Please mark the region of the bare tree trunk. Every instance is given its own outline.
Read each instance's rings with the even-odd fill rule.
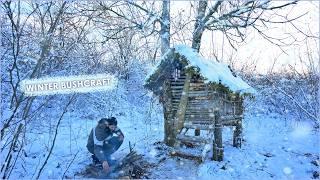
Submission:
[[[204,25],[204,21],[202,19],[204,18],[205,14],[205,12],[207,8],[208,1],[206,0],[205,1],[201,0],[198,5],[197,14],[196,20],[193,33],[192,44],[192,48],[199,52],[201,43],[201,39],[205,28]]]
[[[45,40],[42,45],[41,48],[41,52],[39,60],[37,62],[36,66],[33,71],[30,77],[31,78],[39,77],[39,73],[41,72],[41,66],[45,58],[48,56],[49,50],[50,49],[53,36],[53,33],[56,29],[61,18],[63,14],[65,9],[64,9],[66,5],[66,0],[61,6],[59,9],[58,13],[52,24],[51,24],[49,29],[47,33],[45,35]],[[44,26],[44,24],[41,25]]]
[[[170,82],[165,82],[164,87],[165,85],[164,92],[164,97],[166,100],[164,104],[164,127],[165,135],[164,140],[167,146],[173,146],[175,141],[174,130],[173,124],[174,119],[172,110],[171,91]],[[162,56],[167,52],[170,47],[170,0],[163,0],[162,5],[162,12],[160,36],[161,42],[161,56]]]
[[[161,55],[163,56],[167,51],[170,47],[170,0],[163,0],[162,5],[162,15],[161,28],[160,32],[161,40]]]
[[[48,56],[52,41],[53,36],[53,32],[55,31],[62,16],[64,12],[65,4],[66,6],[66,0],[61,6],[56,17],[54,21],[51,25],[48,31],[45,35],[45,40],[42,45],[41,48],[41,52],[40,57],[37,62],[37,63],[30,76],[30,78],[39,78],[41,71],[41,67],[44,61]],[[30,97],[32,98],[28,99],[27,103],[24,109],[23,116],[23,118],[27,117],[29,113],[32,106],[33,102],[36,97]],[[44,26],[44,24],[41,25]]]

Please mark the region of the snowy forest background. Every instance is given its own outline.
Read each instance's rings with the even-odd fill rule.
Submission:
[[[199,177],[205,179],[216,177],[224,179],[235,178],[247,179],[268,178],[278,178],[306,179],[319,178],[320,127],[319,104],[319,2],[311,2],[281,1],[277,2],[241,0],[237,1],[136,1],[1,1],[1,174],[2,178],[11,179],[24,178],[28,179],[49,178],[82,178],[81,172],[90,162],[90,156],[85,146],[90,131],[101,117],[115,116],[118,120],[119,126],[125,135],[125,142],[114,156],[119,159],[129,152],[129,141],[134,149],[149,163],[144,177],[153,178],[182,178]],[[236,149],[231,146],[230,129],[224,129],[225,161],[215,162],[208,159],[200,165],[190,160],[167,156],[168,147],[163,144],[163,111],[157,97],[143,88],[144,79],[168,48],[178,44],[185,44],[197,50],[206,58],[229,64],[236,73],[258,91],[255,98],[245,100],[244,141],[242,149]],[[119,83],[113,91],[77,94],[26,97],[19,89],[19,83],[25,79],[60,76],[96,74],[107,73],[113,74],[119,79]]]

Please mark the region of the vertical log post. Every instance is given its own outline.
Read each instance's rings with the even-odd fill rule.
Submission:
[[[170,81],[168,80],[167,79],[164,83],[163,97],[164,101],[163,105],[164,119],[164,133],[165,135],[164,140],[166,145],[173,147],[175,142],[175,140],[174,125],[172,105],[172,94],[171,90]]]
[[[235,131],[234,129],[233,136],[233,146],[237,148],[241,148],[242,140],[242,119],[239,119],[236,124]],[[236,101],[238,101],[238,106],[239,110],[238,113],[240,113],[235,115],[243,115],[243,106],[242,102],[243,102],[241,97],[237,93]]]
[[[175,122],[175,134],[176,136],[180,132],[183,127],[185,120],[185,115],[187,107],[188,102],[189,90],[190,83],[191,77],[192,76],[191,72],[186,72],[186,78],[185,80],[183,89],[181,97],[179,104],[177,113],[176,118],[177,116],[177,122]]]
[[[220,115],[219,111],[215,110],[214,113],[215,121],[214,136],[213,153],[213,160],[218,161],[222,161],[223,159],[223,151],[222,140],[222,127]]]
[[[195,136],[200,136],[200,129],[195,129]]]
[[[240,120],[238,120],[236,124],[236,127],[233,133],[233,146],[237,148],[241,148],[242,138],[241,136],[242,132],[242,121]]]

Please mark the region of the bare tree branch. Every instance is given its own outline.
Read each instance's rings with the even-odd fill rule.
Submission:
[[[48,162],[49,159],[53,151],[54,145],[55,147],[56,140],[57,134],[58,136],[58,131],[61,121],[62,120],[64,115],[68,110],[69,105],[74,101],[76,96],[74,95],[72,95],[67,104],[64,108],[62,114],[60,116],[55,129],[55,132],[52,144],[48,153],[45,160],[40,169],[36,178],[36,179],[40,179],[39,178],[44,168]]]

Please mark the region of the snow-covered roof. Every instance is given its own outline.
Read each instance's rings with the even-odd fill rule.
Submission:
[[[255,90],[238,76],[234,76],[231,71],[228,65],[219,62],[215,60],[208,60],[202,57],[193,49],[185,45],[177,45],[162,57],[159,63],[155,67],[149,74],[146,78],[145,84],[149,83],[151,78],[155,75],[159,75],[159,70],[161,70],[161,66],[163,66],[166,64],[170,64],[170,62],[164,62],[167,61],[172,61],[172,59],[166,57],[172,53],[172,50],[180,55],[184,57],[188,65],[185,67],[198,68],[200,73],[205,79],[205,83],[213,82],[214,83],[220,83],[225,86],[229,88],[229,89],[234,92],[255,94]]]

